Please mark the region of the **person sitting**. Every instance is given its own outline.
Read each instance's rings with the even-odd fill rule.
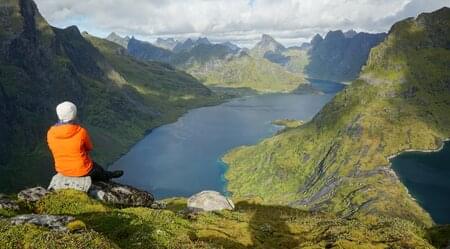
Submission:
[[[55,165],[55,170],[61,175],[73,177],[79,177],[90,176],[93,181],[108,181],[113,178],[117,178],[123,176],[123,171],[108,171],[90,159],[89,152],[93,150],[93,145],[86,129],[82,127],[77,123],[75,121],[77,114],[77,109],[76,105],[67,101],[60,104],[56,107],[56,111],[59,121],[48,130],[47,137],[47,142],[54,159]]]

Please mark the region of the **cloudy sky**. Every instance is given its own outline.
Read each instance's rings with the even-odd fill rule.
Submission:
[[[386,32],[394,22],[411,16],[415,16],[419,13],[432,11],[445,6],[450,6],[450,0],[132,0],[35,0],[44,17],[54,26],[61,27],[76,25],[82,30],[98,36],[104,37],[113,31],[121,35],[133,35],[140,39],[152,41],[158,37],[174,37],[180,39],[190,37],[207,36],[211,40],[217,42],[228,40],[244,46],[252,46],[260,37],[262,33],[270,34],[286,45],[299,45],[302,41],[307,41],[316,33],[325,34],[328,30],[343,29],[354,29],[358,31],[377,32]]]

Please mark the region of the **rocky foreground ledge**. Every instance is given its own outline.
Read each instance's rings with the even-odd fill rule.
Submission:
[[[444,248],[448,246],[450,236],[450,226],[442,226],[426,229],[406,220],[371,216],[367,216],[365,220],[339,218],[330,214],[309,212],[285,206],[264,206],[260,198],[242,199],[233,201],[214,191],[204,191],[189,198],[173,198],[156,202],[150,193],[128,186],[112,182],[107,183],[93,183],[87,190],[82,183],[79,187],[83,190],[74,190],[65,183],[49,190],[39,187],[22,191],[16,196],[0,195],[0,248],[176,248]]]

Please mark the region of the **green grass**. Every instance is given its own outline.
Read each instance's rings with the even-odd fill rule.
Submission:
[[[40,201],[34,209],[41,213],[56,214],[67,214],[75,216],[77,220],[68,225],[77,229],[73,232],[57,232],[31,225],[23,225],[13,226],[5,221],[0,221],[0,248],[76,248],[148,248],[300,248],[433,248],[427,239],[441,245],[443,236],[446,232],[445,228],[438,227],[431,230],[427,230],[409,221],[382,217],[368,216],[364,219],[343,219],[330,214],[309,212],[285,206],[269,205],[262,204],[260,199],[235,199],[236,210],[186,216],[180,211],[186,208],[186,199],[176,198],[166,200],[168,206],[168,210],[156,210],[145,208],[128,208],[120,209],[107,206],[91,199],[81,192],[65,190],[50,195]]]
[[[283,55],[289,57],[289,62],[284,66],[287,70],[291,72],[300,74],[304,74],[304,70],[305,68],[309,63],[309,58],[306,50],[289,49],[283,53]]]

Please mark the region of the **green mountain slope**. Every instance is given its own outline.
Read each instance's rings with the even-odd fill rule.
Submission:
[[[284,51],[282,55],[287,58],[287,62],[284,64],[284,68],[285,68],[290,72],[291,72],[304,75],[304,70],[306,66],[310,63],[308,53],[308,51],[303,49],[288,48],[286,51]]]
[[[111,162],[124,152],[151,128],[174,119],[189,108],[208,103],[216,98],[206,87],[189,75],[162,64],[140,62],[122,53],[120,47],[106,41],[90,38],[95,47],[81,35],[76,27],[70,27],[64,30],[51,27],[40,15],[35,4],[30,0],[7,0],[0,5],[0,90],[0,179],[1,191],[11,191],[23,186],[47,182],[53,170],[51,159],[45,143],[45,135],[48,127],[56,121],[55,106],[61,101],[70,100],[78,105],[80,121],[91,131],[95,146],[94,158],[101,163]]]
[[[432,222],[430,217],[408,193],[390,166],[389,157],[405,150],[438,149],[444,138],[450,137],[450,53],[450,8],[444,8],[432,13],[422,14],[416,19],[408,19],[394,25],[385,41],[371,51],[369,59],[358,80],[339,94],[328,104],[308,123],[296,129],[290,129],[272,138],[266,139],[257,145],[239,148],[232,151],[223,158],[230,166],[225,178],[229,179],[228,188],[235,197],[255,195],[261,196],[266,203],[288,204],[313,210],[324,210],[335,213],[343,217],[362,217],[366,219],[373,216],[399,217],[429,226]]]
[[[195,73],[195,69],[191,69],[189,70],[207,85],[224,87],[243,88],[248,88],[256,90],[260,92],[291,92],[298,88],[302,85],[307,83],[302,74],[297,74],[289,72],[279,65],[271,62],[263,58],[253,57],[246,54],[242,54],[220,63],[219,65],[213,66],[204,74]]]

